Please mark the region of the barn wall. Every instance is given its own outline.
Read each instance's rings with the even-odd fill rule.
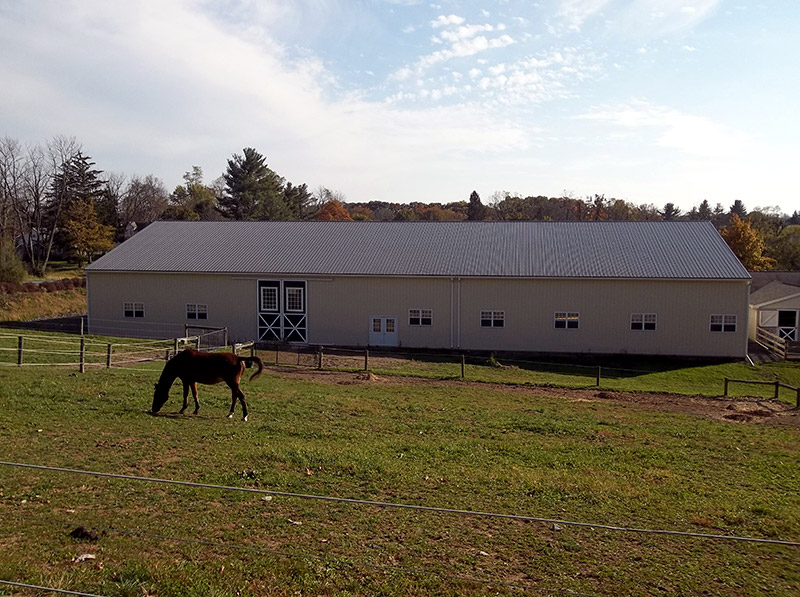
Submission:
[[[748,324],[748,281],[515,280],[489,279],[331,277],[307,279],[308,343],[321,345],[368,346],[371,316],[397,317],[399,346],[413,348],[460,348],[468,350],[506,350],[585,353],[617,353],[741,357],[745,356]],[[182,334],[185,322],[227,327],[233,341],[257,338],[257,278],[207,274],[136,274],[88,272],[88,321],[92,333],[164,338]],[[738,330],[734,333],[709,332],[710,314],[736,314]],[[657,313],[656,331],[631,331],[630,313]],[[579,329],[555,329],[554,311],[580,312]],[[433,309],[433,326],[409,326],[408,312],[411,308]],[[504,311],[506,324],[501,329],[480,326],[480,310]],[[209,318],[202,322],[186,321],[185,303],[208,304]],[[122,304],[127,301],[145,302],[145,318],[137,320],[122,318]],[[260,279],[281,279],[266,274]]]
[[[748,323],[748,282],[599,280],[530,280],[520,281],[471,279],[461,281],[461,346],[466,349],[521,350],[552,352],[583,352],[743,357],[746,353],[746,342]],[[709,319],[711,314],[737,315],[737,331],[733,333],[710,332]],[[657,319],[656,331],[635,331],[630,329],[631,313],[656,313]],[[506,320],[504,329],[480,327],[480,310],[505,310]],[[579,329],[555,329],[554,316],[556,311],[576,312],[580,314]]]

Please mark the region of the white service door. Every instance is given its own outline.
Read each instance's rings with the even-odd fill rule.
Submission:
[[[396,317],[375,316],[370,318],[369,341],[369,346],[398,346],[397,319]]]

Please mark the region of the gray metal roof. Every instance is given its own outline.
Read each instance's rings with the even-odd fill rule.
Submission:
[[[751,289],[750,300],[750,304],[756,307],[784,299],[800,295],[800,287],[784,283],[776,280],[771,282],[755,291]]]
[[[710,222],[282,222],[249,221],[243,222],[155,222],[87,267],[88,272],[112,271],[224,273],[289,275],[340,275],[587,278],[717,279],[749,279],[749,275]]]

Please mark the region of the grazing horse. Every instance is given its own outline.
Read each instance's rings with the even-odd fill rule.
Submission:
[[[156,414],[168,399],[169,390],[176,378],[180,378],[183,383],[183,406],[179,413],[184,412],[188,406],[188,394],[191,389],[195,404],[194,415],[198,412],[200,406],[198,398],[197,383],[208,384],[226,383],[232,390],[232,403],[228,418],[233,416],[237,398],[241,402],[243,413],[243,421],[247,420],[248,411],[244,395],[239,386],[244,370],[254,363],[259,367],[249,380],[252,380],[263,372],[263,362],[257,357],[241,357],[232,353],[204,353],[189,348],[172,357],[166,364],[154,391],[152,410],[152,414]]]

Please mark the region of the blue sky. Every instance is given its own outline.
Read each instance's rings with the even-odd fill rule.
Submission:
[[[562,0],[477,2],[394,0],[60,0],[0,0],[0,135],[36,145],[56,135],[75,136],[103,170],[131,175],[156,174],[171,190],[194,164],[203,167],[207,183],[222,174],[230,155],[254,146],[286,180],[339,190],[351,201],[446,202],[466,200],[474,188],[488,204],[500,190],[524,195],[603,194],[639,204],[673,202],[687,210],[704,199],[727,207],[739,198],[749,208],[778,206],[785,213],[800,209],[794,174],[800,164],[799,104],[800,4],[794,0]]]

